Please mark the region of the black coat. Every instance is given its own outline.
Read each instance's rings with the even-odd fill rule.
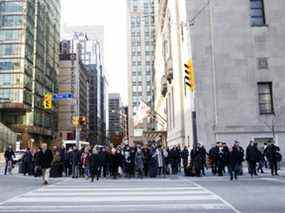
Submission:
[[[243,152],[240,151],[236,148],[232,148],[234,149],[230,152],[229,153],[229,165],[233,168],[234,168],[242,163],[243,159]]]
[[[80,161],[80,151],[78,150],[73,150],[71,153],[71,161],[72,165],[79,165]]]
[[[46,150],[45,152],[41,151],[40,151],[38,155],[38,159],[40,167],[44,169],[52,167],[51,166],[51,164],[53,160],[53,155],[51,151],[52,150]]]
[[[270,145],[264,150],[264,153],[266,157],[269,160],[267,161],[273,162],[278,161],[280,160],[276,158],[280,158],[277,156],[281,154],[279,154],[280,149],[279,147],[274,145],[274,144]]]
[[[24,153],[26,154],[24,154],[22,159],[23,163],[28,164],[32,164],[33,158],[33,157],[30,151],[26,152]]]
[[[9,161],[13,160],[13,157],[15,157],[15,154],[13,150],[6,150],[4,156],[7,161]]]
[[[188,159],[189,155],[189,153],[188,149],[183,149],[181,155],[183,160],[184,159]]]
[[[102,161],[100,155],[98,154],[92,154],[90,158],[90,170],[92,175],[97,174],[98,171],[100,166],[101,166]]]
[[[256,146],[253,146],[249,145],[246,150],[246,160],[249,162],[258,162],[259,160],[259,155],[258,150]]]

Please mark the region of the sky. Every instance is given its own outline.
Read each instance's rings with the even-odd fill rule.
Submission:
[[[113,92],[120,93],[124,104],[127,104],[127,27],[126,0],[61,0],[62,14],[62,24],[73,25],[103,25],[105,30],[104,53],[104,60],[105,70],[107,74],[108,82],[108,91],[109,93]]]

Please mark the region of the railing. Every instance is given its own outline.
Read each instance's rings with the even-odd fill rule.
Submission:
[[[6,126],[0,122],[0,153],[4,151],[7,147],[9,143],[10,144],[15,145],[17,138],[17,134],[10,129]]]

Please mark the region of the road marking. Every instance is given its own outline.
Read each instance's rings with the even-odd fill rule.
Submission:
[[[127,187],[121,188],[92,188],[91,189],[92,185],[91,185],[87,188],[79,187],[75,187],[75,188],[71,186],[67,188],[65,187],[58,187],[52,188],[48,187],[39,189],[38,191],[45,192],[52,192],[61,191],[59,192],[68,191],[94,191],[98,192],[103,191],[154,191],[152,190],[161,191],[166,191],[191,190],[200,190],[199,188],[195,187],[166,187],[162,188],[156,187],[150,188],[152,187],[141,187],[125,188]],[[94,187],[96,187],[97,186],[93,186]]]
[[[135,211],[141,208],[148,209],[165,210],[163,209],[172,210],[180,210],[184,209],[191,210],[219,210],[228,209],[228,207],[223,204],[181,204],[177,205],[169,204],[162,204],[164,205],[159,204],[146,204],[140,205],[142,204],[126,205],[95,205],[69,206],[34,206],[36,205],[30,206],[7,206],[4,208],[0,206],[0,212],[4,211],[7,212],[14,212],[16,208],[18,212],[66,212],[68,209],[68,212],[86,212],[84,211],[101,212],[108,211],[116,209],[116,212],[121,211],[125,211],[127,210],[131,212]]]
[[[38,202],[49,202],[60,203],[64,202],[68,203],[79,202],[90,202],[101,201],[99,202],[108,201],[114,201],[112,202],[119,201],[119,202],[128,201],[173,201],[178,199],[182,201],[201,200],[218,200],[217,196],[213,195],[198,196],[194,195],[184,196],[169,196],[165,197],[159,196],[149,196],[125,197],[121,197],[113,196],[113,194],[107,197],[100,197],[99,193],[98,196],[94,197],[81,197],[83,196],[75,197],[68,197],[68,200],[64,197],[38,197],[40,196],[34,197],[20,197],[13,200],[14,203],[16,203],[35,202],[35,200]]]
[[[214,195],[226,205],[232,209],[235,213],[241,213],[241,212],[228,202],[221,197],[215,193],[198,184],[194,182],[192,183],[194,184],[198,187],[199,187],[204,190],[210,194]]]
[[[195,183],[191,182],[180,181],[175,183],[167,184],[165,188],[154,183],[142,182],[128,180],[129,182],[118,184],[116,181],[110,182],[111,181],[101,182],[101,185],[88,183],[81,178],[80,181],[73,182],[65,180],[59,183],[43,187],[15,197],[7,201],[3,202],[0,206],[0,213],[19,212],[23,212],[27,213],[36,212],[96,212],[131,212],[142,211],[146,212],[150,211],[154,212],[159,211],[173,211],[177,210],[184,211],[198,210],[209,211],[216,210],[221,212],[225,210],[232,211],[232,207],[223,202],[221,198],[205,189]],[[166,184],[163,181],[162,185]]]
[[[138,192],[134,191],[112,192],[112,195],[121,196],[130,195],[134,196],[149,195],[157,195],[155,196],[162,195],[184,195],[203,194],[208,194],[208,192],[195,190],[196,191],[165,191],[161,192],[149,191],[140,191]],[[83,194],[80,190],[80,192],[62,192],[59,194],[58,192],[52,193],[54,192],[39,192],[38,191],[34,192],[28,193],[24,196],[64,196],[68,197],[73,196],[83,196]],[[104,196],[110,196],[110,192],[103,192],[97,193],[96,191],[92,192],[86,191],[85,193],[84,191],[84,196],[93,196],[97,195]]]
[[[274,178],[261,178],[262,180],[269,181],[277,182],[281,183],[285,183],[285,180],[282,180]]]

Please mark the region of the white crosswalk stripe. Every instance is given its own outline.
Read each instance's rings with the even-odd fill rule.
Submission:
[[[65,212],[139,212],[195,212],[238,212],[216,195],[194,183],[177,180],[164,179],[160,181],[147,179],[143,180],[101,180],[92,184],[84,180],[66,180],[54,185],[46,186],[41,188],[14,198],[0,204],[0,212],[36,212],[40,213],[45,212],[56,212],[60,213]]]

